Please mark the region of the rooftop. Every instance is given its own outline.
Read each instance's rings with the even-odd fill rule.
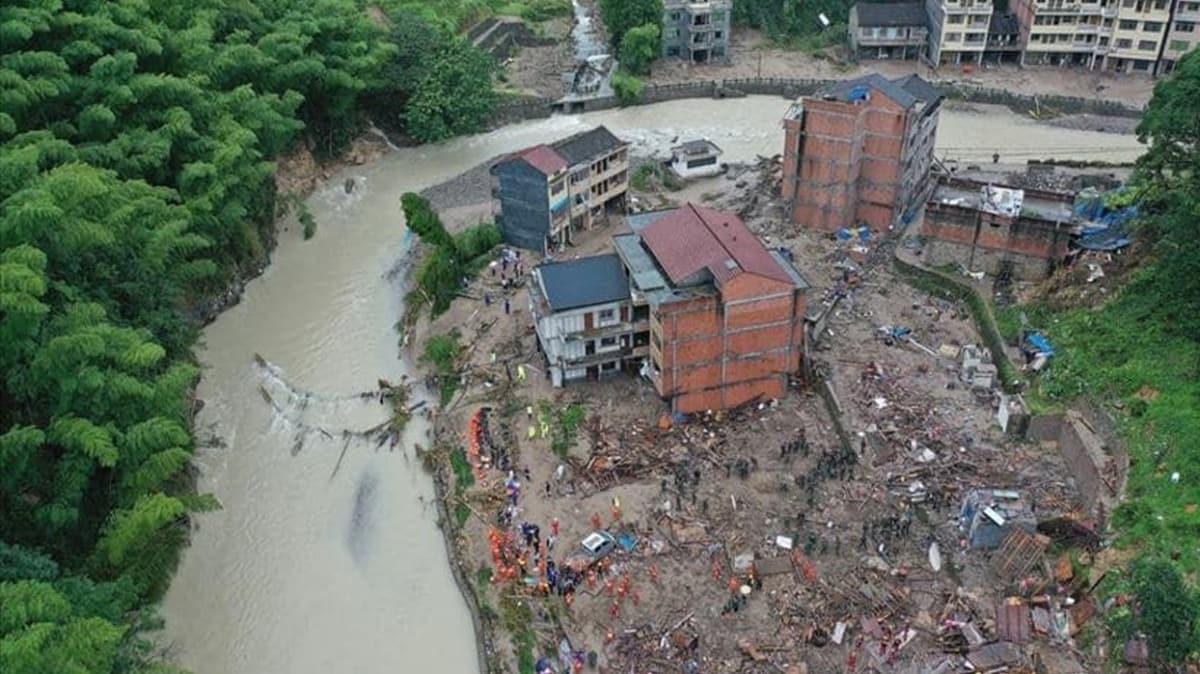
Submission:
[[[673,153],[688,156],[705,156],[718,155],[722,154],[721,148],[714,143],[706,139],[699,139],[687,141],[677,146],[671,148]]]
[[[516,157],[522,159],[527,163],[544,174],[552,175],[567,168],[567,162],[547,145],[538,145],[526,149],[518,153]]]
[[[551,146],[558,155],[564,159],[567,165],[574,165],[587,162],[598,156],[608,154],[626,144],[608,130],[605,126],[601,125],[590,130],[576,134],[552,143]]]
[[[618,301],[629,297],[629,287],[620,258],[615,254],[606,254],[565,261],[545,263],[535,267],[534,272],[551,311],[561,311]]]
[[[733,214],[690,204],[666,213],[642,229],[641,236],[646,247],[673,285],[689,285],[704,282],[710,277],[720,287],[743,271],[791,284],[793,279],[739,218]]]
[[[1021,217],[1068,223],[1073,221],[1072,201],[1068,200],[1058,200],[1027,190],[1014,189],[1001,185],[958,180],[950,182],[944,180],[939,182],[929,201],[939,203],[995,213],[1012,217]]]
[[[942,97],[941,93],[929,83],[916,75],[909,75],[890,80],[876,73],[836,83],[818,92],[816,96],[828,100],[837,100],[849,102],[866,98],[871,90],[878,91],[906,109],[922,104],[929,104],[939,101]]]
[[[860,2],[854,5],[853,11],[857,12],[859,26],[872,27],[886,27],[923,25],[927,22],[923,3],[894,2],[878,3],[868,3]]]

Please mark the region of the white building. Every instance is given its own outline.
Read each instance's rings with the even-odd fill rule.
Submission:
[[[542,264],[533,269],[533,282],[530,292],[531,311],[534,316],[539,347],[545,357],[553,386],[560,387],[572,380],[595,379],[622,371],[622,364],[634,364],[648,355],[648,340],[634,339],[635,323],[632,319],[632,308],[628,278],[619,256],[610,254]]]
[[[672,148],[672,158],[670,166],[676,174],[685,179],[717,175],[722,171],[718,160],[723,151],[712,142],[706,139],[688,141],[678,146]]]

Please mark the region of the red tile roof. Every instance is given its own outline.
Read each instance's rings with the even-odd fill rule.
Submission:
[[[529,164],[546,175],[552,175],[568,167],[566,160],[547,145],[537,145],[519,152],[516,156],[522,159]]]
[[[792,279],[739,217],[733,214],[694,205],[689,203],[647,226],[641,233],[643,241],[673,283],[679,284],[706,268],[719,287],[743,271],[791,284]]]

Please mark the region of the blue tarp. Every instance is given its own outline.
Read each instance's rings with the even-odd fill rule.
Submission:
[[[1025,334],[1024,345],[1024,350],[1030,353],[1039,354],[1044,354],[1047,358],[1055,356],[1055,350],[1044,334],[1036,331],[1032,331]]]
[[[1139,210],[1136,205],[1117,210],[1111,210],[1105,204],[1105,196],[1094,193],[1081,194],[1073,208],[1075,217],[1088,222],[1084,226],[1083,231],[1076,244],[1080,249],[1096,251],[1112,251],[1128,246],[1131,242],[1126,230],[1128,224],[1139,216]]]
[[[637,540],[634,536],[628,533],[623,533],[616,539],[621,548],[626,552],[631,552],[635,549]]]

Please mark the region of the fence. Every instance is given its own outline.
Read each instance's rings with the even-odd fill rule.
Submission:
[[[706,80],[660,84],[646,84],[634,105],[642,105],[691,98],[719,98],[746,95],[776,95],[791,99],[811,94],[839,80],[761,77]],[[1003,105],[1022,115],[1029,111],[1046,109],[1068,114],[1082,113],[1133,118],[1141,117],[1142,110],[1115,101],[1062,96],[1029,96],[998,89],[938,81],[931,84],[948,99],[970,102]],[[619,107],[620,103],[614,95],[571,101],[546,98],[528,98],[498,106],[494,119],[494,126],[500,126],[518,121],[545,118],[557,113],[583,113]]]

